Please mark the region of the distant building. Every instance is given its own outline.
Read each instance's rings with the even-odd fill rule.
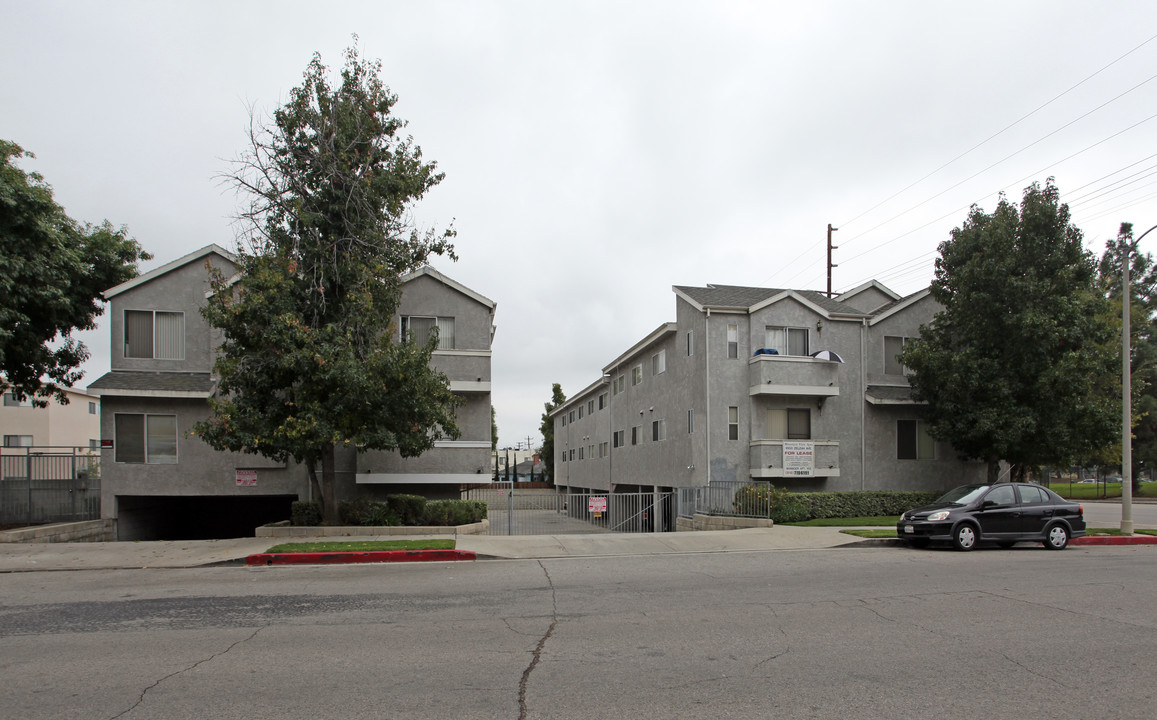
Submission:
[[[939,309],[927,289],[902,298],[875,281],[835,297],[812,291],[710,285],[706,287],[675,286],[676,320],[664,324],[603,367],[598,380],[577,393],[552,413],[555,435],[555,484],[576,492],[613,490],[627,492],[706,485],[710,482],[768,480],[790,490],[932,490],[985,479],[983,463],[961,461],[949,444],[930,438],[897,353]]]
[[[43,408],[34,407],[30,399],[17,400],[13,392],[4,392],[0,404],[0,433],[3,437],[2,447],[66,447],[99,450],[100,438],[100,396],[67,388],[65,392],[70,404],[64,405],[50,399],[48,406]]]

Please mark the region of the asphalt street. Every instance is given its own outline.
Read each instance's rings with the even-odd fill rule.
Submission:
[[[0,654],[5,688],[1,716],[16,718],[420,718],[893,718],[898,717],[1149,718],[1153,715],[1152,654],[1157,635],[1157,547],[1082,548],[1050,553],[1035,545],[970,553],[854,546],[819,549],[343,566],[20,572],[0,575]]]

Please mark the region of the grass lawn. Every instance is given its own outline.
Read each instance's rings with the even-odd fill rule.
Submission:
[[[455,539],[427,539],[423,540],[356,541],[321,541],[279,544],[271,548],[266,552],[273,553],[334,552],[359,552],[405,550],[442,550],[455,549]]]
[[[1100,483],[1096,484],[1092,483],[1084,484],[1063,482],[1050,484],[1046,487],[1063,497],[1074,500],[1109,498],[1121,498],[1121,483]],[[1157,482],[1142,482],[1137,497],[1157,498]]]

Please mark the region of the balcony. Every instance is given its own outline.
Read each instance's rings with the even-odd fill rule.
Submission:
[[[749,359],[749,395],[786,395],[830,397],[839,395],[838,374],[840,363],[803,356],[758,355]]]
[[[750,476],[754,479],[820,477],[836,477],[840,476],[839,463],[839,442],[835,440],[775,440],[753,440],[750,445]],[[784,447],[785,443],[797,451],[794,461],[789,453],[785,469],[785,458]],[[811,454],[811,463],[806,459],[809,449]]]

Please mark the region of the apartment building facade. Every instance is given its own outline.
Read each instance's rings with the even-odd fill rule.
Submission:
[[[577,491],[637,491],[706,485],[713,481],[769,480],[792,491],[937,489],[984,478],[983,464],[959,460],[950,445],[928,437],[902,365],[895,358],[907,339],[918,336],[920,326],[931,322],[938,307],[926,290],[903,298],[875,281],[833,298],[811,291],[712,285],[701,287],[675,286],[676,320],[664,324],[602,368],[601,376],[554,411],[556,484]]]
[[[189,432],[195,423],[210,416],[207,400],[218,390],[213,366],[222,337],[199,313],[210,290],[210,266],[229,276],[236,272],[236,257],[212,244],[107,291],[111,350],[110,372],[89,385],[89,391],[101,397],[102,517],[116,518],[120,540],[167,538],[220,537],[251,533],[257,525],[288,518],[290,503],[311,498],[307,469],[294,463],[277,463],[259,455],[217,451]],[[402,459],[394,453],[345,451],[338,456],[337,498],[413,491],[437,497],[456,493],[458,481],[487,477],[490,441],[490,342],[493,335],[494,303],[427,267],[404,278],[402,298],[394,326],[400,340],[402,326],[417,340],[424,340],[432,323],[446,331],[431,363],[447,374],[453,390],[464,398],[457,416],[463,439],[442,444],[420,458]]]

